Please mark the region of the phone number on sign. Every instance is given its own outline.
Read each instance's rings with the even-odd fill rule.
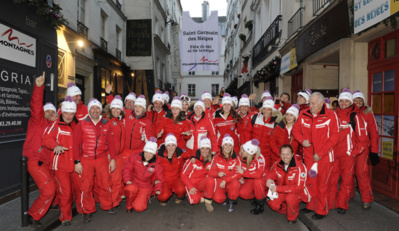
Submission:
[[[22,125],[22,121],[0,121],[0,126],[15,126]]]

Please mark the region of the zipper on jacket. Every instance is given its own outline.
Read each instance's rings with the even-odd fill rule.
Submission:
[[[122,129],[123,129],[121,125],[119,124],[120,129],[121,127],[120,138],[120,145],[119,152],[121,151],[121,146],[122,142],[121,138],[122,140]],[[119,154],[120,154],[121,153],[119,153]]]
[[[136,121],[133,126],[132,128],[130,141],[130,145],[128,146],[130,146],[130,150],[132,150],[132,139],[133,133],[136,123],[138,120],[137,118]]]

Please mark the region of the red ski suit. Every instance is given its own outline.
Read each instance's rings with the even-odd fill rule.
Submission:
[[[80,160],[83,168],[80,186],[82,196],[81,203],[80,203],[84,213],[89,214],[96,211],[95,202],[93,195],[94,177],[96,177],[96,182],[100,190],[99,193],[98,198],[101,204],[101,210],[108,210],[113,207],[112,196],[110,189],[112,185],[108,165],[109,165],[107,155],[110,154],[110,160],[116,160],[112,124],[105,119],[100,118],[100,120],[96,125],[88,115],[85,119],[80,121],[74,130],[74,142],[73,146],[74,156],[74,160]]]
[[[44,116],[43,102],[44,86],[38,87],[35,85],[32,93],[30,105],[31,113],[26,134],[26,139],[23,148],[23,156],[28,157],[28,171],[35,182],[39,190],[39,197],[34,202],[28,212],[28,214],[32,216],[34,220],[39,220],[44,217],[50,207],[55,195],[55,182],[54,177],[49,168],[49,159],[50,157],[48,149],[41,147],[42,143],[42,136],[46,129],[50,123]]]
[[[334,160],[334,149],[338,143],[339,131],[338,118],[334,111],[326,108],[324,103],[321,110],[316,116],[313,116],[310,110],[303,110],[300,114],[293,128],[292,133],[295,139],[301,144],[303,144],[304,140],[308,140],[311,145],[312,146],[304,148],[304,162],[307,169],[311,169],[312,165],[314,164],[313,155],[316,154],[321,158],[318,162],[318,172],[316,178],[308,178],[308,188],[313,199],[307,204],[306,208],[313,210],[320,215],[327,215],[329,208],[329,202],[330,177]]]
[[[359,111],[359,115],[363,118],[366,123],[367,127],[367,131],[369,136],[370,149],[368,149],[363,153],[358,156],[355,160],[355,173],[361,197],[362,202],[366,203],[367,202],[373,202],[373,195],[371,182],[370,178],[368,161],[370,152],[379,154],[379,134],[377,125],[372,109],[367,106],[363,106]]]
[[[211,108],[205,108],[205,113],[208,118],[212,120],[214,119],[214,113],[219,109],[219,105],[215,104],[217,105],[212,105]]]
[[[280,159],[274,164],[270,172],[266,175],[266,180],[270,179],[274,181],[276,186],[276,191],[278,194],[278,198],[267,201],[271,209],[280,213],[288,215],[287,216],[288,221],[294,221],[298,217],[299,209],[299,205],[302,199],[305,203],[310,201],[311,197],[308,190],[306,186],[307,176],[307,170],[305,166],[295,155],[291,160],[286,172],[285,169],[284,162]]]
[[[242,120],[237,123],[237,132],[239,136],[240,146],[247,142],[247,141],[251,140],[253,129],[251,121],[252,116],[257,113],[249,111],[248,111],[246,115],[243,117],[241,117]],[[239,111],[237,111],[237,112],[240,116]]]
[[[191,135],[188,136],[181,133],[191,130],[190,122],[186,120],[180,121],[176,123],[173,119],[167,118],[166,116],[161,119],[161,122],[157,129],[155,133],[156,135],[159,134],[163,129],[163,135],[159,139],[161,140],[161,144],[163,144],[167,135],[167,134],[171,133],[176,137],[177,141],[177,146],[182,149],[187,149],[186,144],[188,140],[193,136]]]
[[[197,150],[195,156],[187,160],[183,167],[181,174],[181,181],[185,184],[185,188],[187,193],[189,204],[198,204],[203,196],[205,189],[205,185],[207,174],[210,169],[211,165],[211,161],[203,163],[205,162],[201,154],[200,150]],[[195,187],[197,191],[196,194],[190,194],[190,190]]]
[[[282,121],[276,125],[274,129],[272,134],[270,137],[270,147],[272,151],[271,161],[271,165],[273,165],[280,157],[280,149],[283,145],[288,144],[292,147],[295,154],[298,154],[300,150],[300,144],[294,139],[292,133],[292,129],[290,135],[286,127],[285,123]]]
[[[337,108],[336,114],[338,115],[340,129],[338,142],[335,153],[335,160],[330,183],[331,186],[330,191],[330,209],[339,208],[348,210],[350,195],[354,185],[354,172],[355,158],[369,149],[369,137],[367,131],[366,124],[363,119],[358,113],[358,107],[354,104],[346,109]],[[338,190],[338,182],[341,175],[341,181],[339,191]]]
[[[240,182],[238,181],[243,175],[236,172],[236,166],[242,166],[240,159],[236,155],[234,150],[232,156],[228,158],[229,159],[224,158],[223,154],[219,153],[213,157],[211,164],[211,168],[206,179],[205,186],[204,198],[209,199],[213,199],[217,203],[222,203],[226,201],[226,191],[229,200],[233,200],[234,201],[238,198],[240,190]],[[220,188],[221,181],[225,181],[225,188]],[[225,175],[219,178],[219,172],[223,172]]]
[[[244,178],[245,183],[241,185],[240,190],[240,198],[248,200],[253,199],[254,197],[258,200],[262,200],[267,197],[265,193],[266,191],[266,186],[265,177],[269,169],[265,169],[266,162],[263,156],[259,155],[258,159],[253,159],[250,164],[248,169],[245,161],[242,162],[242,167],[244,170],[242,177]]]
[[[136,212],[144,211],[147,207],[148,202],[153,190],[162,192],[164,183],[165,182],[163,173],[163,169],[159,162],[159,158],[155,156],[145,165],[145,160],[143,157],[144,153],[143,152],[138,155],[131,155],[126,162],[123,168],[123,182],[125,183],[126,207],[127,211],[133,208]],[[154,186],[152,182],[153,177],[160,181]],[[132,184],[126,184],[129,180]]]
[[[138,118],[137,118],[133,110],[130,115],[126,115],[125,120],[125,147],[126,159],[130,155],[134,153],[140,153],[143,149],[146,143],[150,138],[155,136],[152,123],[146,111],[144,114]]]
[[[214,115],[213,123],[216,129],[216,133],[218,138],[218,145],[220,149],[222,146],[222,141],[225,135],[228,134],[233,138],[234,142],[234,151],[239,154],[240,146],[239,139],[237,133],[237,124],[232,117],[230,112],[229,117],[225,118],[220,114],[221,109],[215,112]]]
[[[191,122],[190,124],[192,136],[190,140],[187,141],[187,147],[190,149],[194,150],[198,150],[199,148],[199,144],[201,140],[202,137],[207,137],[210,139],[211,143],[211,148],[212,152],[217,152],[218,150],[216,131],[214,126],[212,120],[205,116],[205,113],[203,113],[202,117],[198,120],[195,119],[195,113],[190,114],[187,119]]]
[[[54,171],[55,177],[57,197],[60,210],[60,214],[59,219],[62,221],[67,220],[72,221],[72,203],[73,199],[72,192],[72,174],[78,174],[74,172],[73,149],[73,130],[78,122],[76,118],[69,124],[65,123],[61,115],[58,119],[49,126],[42,138],[42,145],[52,151],[53,151],[55,147],[59,145],[69,149],[58,155],[53,152],[50,153],[50,168]],[[78,192],[74,191],[75,195],[75,199],[77,199]]]
[[[159,162],[163,169],[165,181],[162,192],[157,197],[159,201],[164,202],[170,199],[174,192],[177,198],[182,199],[185,194],[185,188],[183,183],[180,178],[181,171],[185,160],[190,157],[190,152],[185,152],[180,148],[178,146],[172,158],[173,159],[168,159],[167,152],[165,145],[163,144],[159,149],[157,154],[157,158],[159,158]]]
[[[164,107],[158,112],[151,110],[150,112],[146,112],[148,117],[150,120],[152,124],[154,133],[158,130],[158,128],[161,124],[161,122],[162,118],[166,115],[166,111],[165,111]],[[158,139],[157,143],[159,147],[162,143],[162,140],[160,139]],[[156,136],[159,134],[157,133],[154,135]]]

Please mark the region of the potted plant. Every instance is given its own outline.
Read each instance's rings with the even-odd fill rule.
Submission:
[[[251,31],[252,31],[253,25],[253,21],[251,20],[247,21],[245,24],[245,28],[246,28]]]
[[[242,33],[240,35],[239,33],[239,37],[244,43],[246,40],[246,35]]]

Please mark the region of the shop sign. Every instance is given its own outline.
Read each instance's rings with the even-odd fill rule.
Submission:
[[[282,57],[281,61],[280,74],[283,74],[291,70],[296,67],[297,67],[296,54],[296,49],[294,48],[292,48],[289,52]]]
[[[350,36],[349,19],[347,3],[346,1],[341,1],[332,9],[325,14],[316,19],[314,23],[307,28],[299,35],[295,45],[296,47],[297,62],[301,62],[306,58],[319,50],[337,41],[342,38],[348,37]]]
[[[152,28],[151,19],[147,19],[143,20],[127,20],[126,25],[126,56],[151,56],[152,32]]]
[[[36,67],[36,39],[18,31],[13,28],[0,23],[0,58],[32,67]]]
[[[391,139],[387,140],[383,140],[382,143],[382,151],[383,157],[388,159],[393,160],[393,140]]]
[[[380,1],[376,0],[354,0],[354,33],[356,34],[378,23],[399,11],[399,0],[384,0]]]

